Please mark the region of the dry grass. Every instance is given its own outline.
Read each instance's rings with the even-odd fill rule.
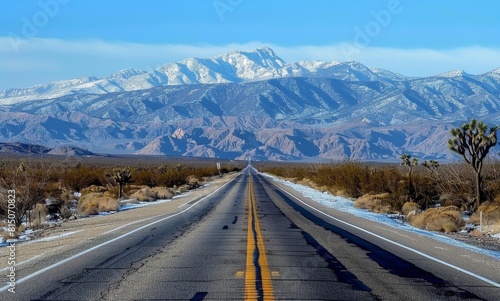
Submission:
[[[167,188],[165,187],[152,187],[154,188],[147,187],[143,187],[131,194],[130,198],[135,199],[136,199],[141,202],[149,202],[154,201],[160,199],[169,199],[173,197],[173,193]]]
[[[10,232],[2,230],[0,233],[0,236],[3,237],[4,241],[8,240],[9,239],[16,238],[17,236],[17,235],[16,233],[16,237],[12,237],[10,236]]]
[[[391,213],[391,207],[387,203],[390,197],[390,193],[383,193],[381,194],[367,194],[360,197],[355,201],[354,206],[362,209],[366,209],[376,213]]]
[[[85,188],[81,190],[82,195],[84,195],[92,193],[103,193],[108,190],[106,188],[106,187],[94,185],[92,185],[90,186]]]
[[[483,225],[486,226],[496,226],[500,227],[500,205],[499,205],[495,203],[493,204],[489,202],[486,202],[482,204],[481,205],[477,211],[471,216],[470,223],[472,223],[478,225],[480,222],[480,212],[483,212]]]
[[[494,225],[488,226],[488,232],[492,234],[496,234],[500,233],[500,224],[496,224]]]
[[[326,185],[321,185],[321,186],[317,184],[312,180],[308,178],[304,178],[300,180],[299,180],[295,178],[293,179],[286,179],[288,180],[295,183],[313,188],[314,189],[324,193],[325,192],[331,193],[333,195],[342,196],[348,198],[350,197],[345,191],[337,189],[334,187]]]
[[[17,239],[22,232],[26,229],[26,227],[25,225],[21,225],[12,235],[11,232],[3,230],[0,230],[0,236],[3,237],[4,241],[6,241],[10,239]]]
[[[455,206],[446,206],[448,207],[433,208],[426,210],[421,213],[414,215],[409,218],[409,223],[416,227],[433,231],[445,232],[446,233],[455,232],[459,230],[464,224],[461,211]]]
[[[133,193],[129,198],[136,199],[141,202],[150,202],[156,200],[157,195],[149,187],[145,187]]]
[[[418,204],[414,202],[406,202],[403,206],[401,212],[403,215],[407,216],[409,213],[420,209]]]
[[[173,196],[173,192],[172,194],[171,190],[166,187],[153,187],[152,190],[156,195],[157,199],[171,199]]]
[[[118,199],[104,196],[104,193],[92,192],[81,196],[79,203],[78,210],[80,214],[87,215],[94,215],[103,212],[116,211],[119,207]]]
[[[109,191],[109,190],[104,192],[103,195],[105,197],[113,198],[117,199],[118,197],[118,192],[116,188],[114,191]]]

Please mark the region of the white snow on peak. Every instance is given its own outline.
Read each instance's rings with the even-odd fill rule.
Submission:
[[[457,77],[467,76],[468,74],[463,70],[453,70],[451,71],[439,74],[438,77],[452,78]]]
[[[210,58],[189,58],[179,62],[168,63],[150,71],[145,71],[134,69],[125,69],[102,78],[88,77],[58,81],[43,85],[37,85],[33,87],[0,91],[0,105],[13,105],[21,102],[44,99],[51,99],[62,96],[80,94],[105,94],[115,92],[136,91],[166,85],[208,84],[227,83],[238,83],[288,77],[320,77],[351,81],[378,81],[382,80],[399,81],[411,79],[402,75],[385,70],[367,67],[357,62],[344,62],[301,61],[288,64],[283,60],[269,47],[264,47],[249,51],[230,51],[224,54]],[[463,70],[446,72],[438,76],[451,78],[467,75]],[[500,76],[500,68],[483,75],[495,79]]]
[[[137,75],[146,73],[146,71],[139,70],[130,68],[128,69],[121,70],[115,73],[108,76],[104,77],[104,79],[127,79],[129,78]]]

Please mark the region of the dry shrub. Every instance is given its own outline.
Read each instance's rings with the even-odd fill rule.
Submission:
[[[102,192],[87,192],[82,194],[80,198],[80,204],[89,200],[96,199],[96,198],[104,196],[104,193]]]
[[[193,175],[191,175],[186,178],[186,183],[192,188],[196,188],[201,186],[201,182],[199,178]]]
[[[178,187],[177,188],[175,192],[177,194],[179,194],[184,193],[189,191],[190,189],[189,185],[185,184],[183,185],[182,185]]]
[[[10,232],[3,230],[0,231],[0,236],[3,237],[4,241],[8,240],[9,239],[14,238],[10,236]]]
[[[360,198],[363,194],[363,190],[362,183],[366,183],[370,173],[366,167],[356,163],[347,162],[347,163],[338,164],[322,166],[314,170],[314,176],[312,179],[320,186],[326,185],[328,186],[332,186],[337,190],[343,190],[349,197]]]
[[[403,206],[401,211],[403,215],[407,216],[410,212],[415,211],[419,209],[420,209],[418,204],[414,202],[406,202]]]
[[[488,231],[489,233],[495,235],[493,234],[497,234],[500,233],[500,224],[496,224],[494,225],[488,226]]]
[[[481,205],[477,211],[471,216],[470,223],[477,224],[477,226],[480,222],[480,212],[483,212],[483,225],[488,226],[493,226],[497,225],[500,226],[500,205],[499,205],[495,203],[486,202],[482,204]]]
[[[160,199],[169,199],[173,197],[173,194],[171,190],[166,187],[155,187],[151,188],[146,186],[141,186],[140,188],[138,187],[134,187],[133,191],[134,191],[129,198],[136,199],[141,202],[149,202],[154,201]]]
[[[11,233],[11,232],[3,230],[0,230],[0,236],[3,237],[4,241],[6,241],[10,239],[15,239],[19,238],[20,234],[27,229],[25,225],[21,225],[16,231]]]
[[[116,188],[114,191],[109,191],[109,190],[104,192],[103,195],[105,197],[113,198],[117,199],[118,197],[118,192]]]
[[[301,180],[295,180],[294,182],[298,184],[311,187],[315,189],[316,189],[320,186],[313,181],[308,178],[304,178]]]
[[[449,233],[458,231],[462,227],[464,223],[461,211],[455,206],[447,206],[449,207],[433,208],[429,209],[419,214],[414,215],[409,218],[409,223],[414,226],[419,228],[426,229],[432,231],[436,231]]]
[[[130,197],[130,198],[139,200],[141,202],[149,202],[153,201],[157,199],[157,195],[152,189],[148,187],[145,187],[133,193]]]
[[[140,185],[127,185],[127,193],[130,195],[134,194],[136,192],[145,187],[146,187],[148,186]]]
[[[90,186],[85,188],[81,190],[82,195],[88,194],[91,193],[103,193],[108,190],[105,187],[101,186],[92,185]]]
[[[355,201],[354,206],[362,209],[366,209],[372,211],[376,213],[390,213],[391,209],[387,202],[390,197],[389,193],[379,194],[375,195],[371,194],[367,194],[360,197]]]
[[[170,199],[173,197],[173,193],[168,188],[164,187],[153,187],[152,190],[156,195],[156,198],[159,199]]]
[[[333,190],[329,187],[325,185],[321,186],[315,183],[315,182],[308,178],[303,178],[303,179],[298,181],[294,181],[295,183],[313,188],[314,189],[323,192],[332,192]],[[338,195],[337,193],[336,195]]]
[[[99,204],[99,210],[100,212],[104,212],[115,211],[119,209],[119,203],[117,199],[116,198],[106,197],[100,197],[102,198],[98,198],[97,200]]]
[[[103,193],[92,192],[81,197],[79,204],[78,210],[80,214],[89,215],[94,215],[100,212],[116,211],[119,207],[119,203],[117,199],[109,197],[105,197]]]

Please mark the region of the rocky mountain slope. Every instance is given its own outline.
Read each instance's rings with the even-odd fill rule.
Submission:
[[[471,75],[459,70],[427,78],[409,78],[384,70],[369,68],[355,62],[303,62],[287,64],[268,47],[250,52],[235,51],[210,59],[188,59],[179,63],[168,64],[149,72],[130,70],[99,79],[70,80],[31,88],[4,91],[0,93],[0,141],[30,142],[52,147],[69,144],[101,153],[135,153],[145,155],[173,155],[239,158],[253,157],[264,160],[336,159],[385,160],[397,159],[403,153],[410,153],[421,158],[452,159],[453,155],[445,148],[450,129],[474,117],[492,124],[498,123],[500,104],[500,68],[481,75]]]

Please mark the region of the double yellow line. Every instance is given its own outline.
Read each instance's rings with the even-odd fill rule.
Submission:
[[[259,300],[270,301],[274,300],[273,287],[272,289],[271,274],[269,268],[258,216],[253,186],[253,180],[251,175],[249,173],[249,181],[247,193],[248,215],[247,248],[244,300],[250,300],[248,301]]]

